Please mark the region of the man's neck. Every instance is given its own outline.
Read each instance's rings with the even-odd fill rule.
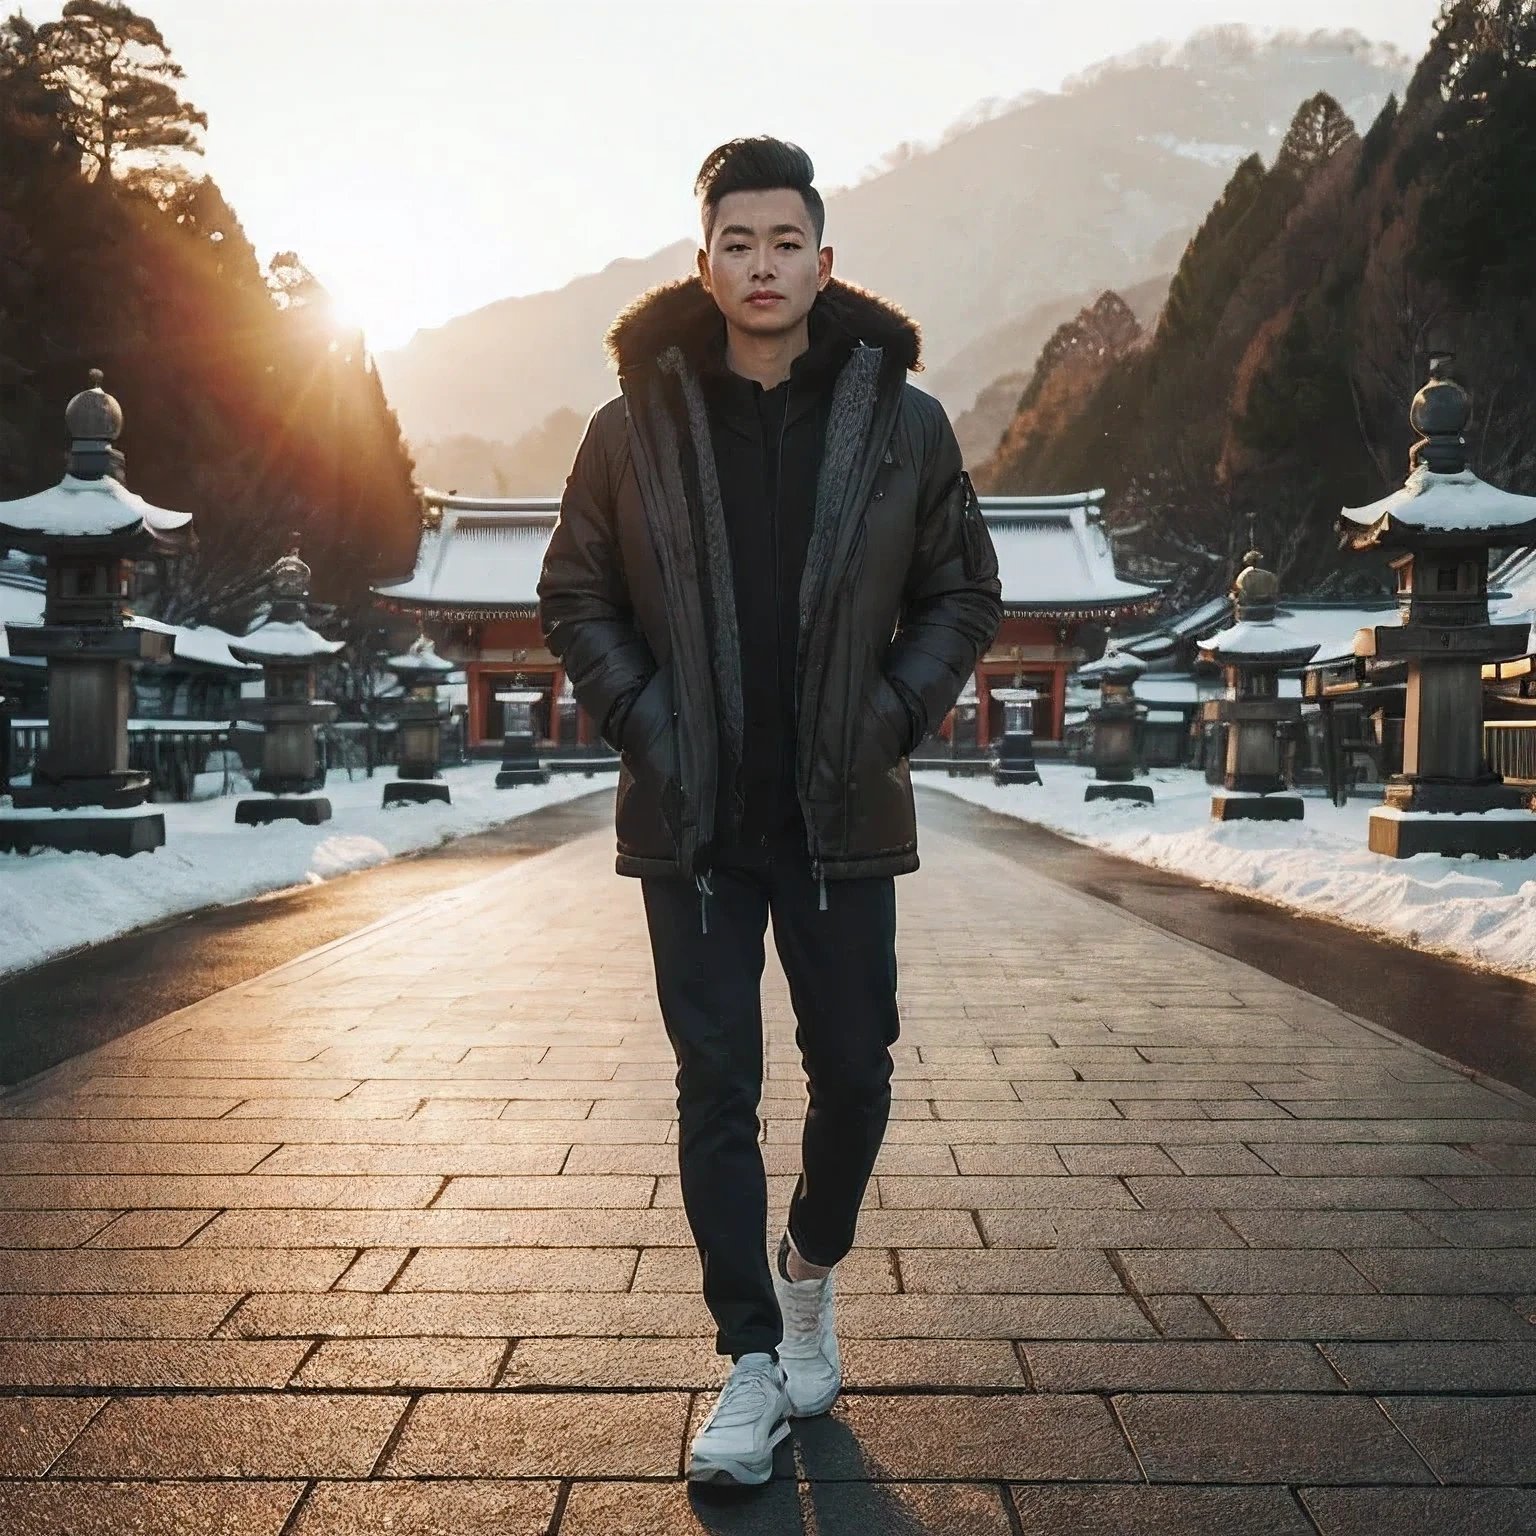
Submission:
[[[726,363],[731,372],[758,383],[765,390],[775,388],[789,378],[794,361],[810,348],[808,317],[792,331],[773,335],[756,335],[727,325]]]

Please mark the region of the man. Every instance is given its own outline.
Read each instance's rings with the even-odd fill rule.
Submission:
[[[681,1187],[721,1351],[736,1362],[713,1413],[693,1442],[692,1480],[763,1483],[790,1417],[825,1413],[841,1388],[831,1270],[846,1254],[888,1117],[897,1016],[894,877],[919,865],[907,754],[943,720],[1001,619],[996,556],[943,408],[905,382],[920,353],[916,327],[886,303],[834,280],[810,158],[794,145],[765,138],[733,141],[708,156],[697,181],[705,237],[696,277],[648,293],[617,320],[608,337],[623,395],[596,413],[576,457],[539,585],[542,626],[582,705],[622,756],[617,802],[618,872],[641,877],[662,1015],[678,1061]],[[800,1174],[773,1269],[766,1254],[767,1192],[758,1139],[763,1047],[760,989],[768,917],[792,994],[809,1091]]]

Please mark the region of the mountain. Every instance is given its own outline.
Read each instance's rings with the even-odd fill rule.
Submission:
[[[1094,296],[1078,295],[1045,304],[973,342],[945,367],[924,379],[924,387],[950,408],[966,465],[976,466],[994,453],[1018,406],[1019,398],[1030,381],[1030,373],[1019,368],[1020,361],[1037,359],[1055,330],[1092,305]],[[1143,329],[1153,326],[1169,290],[1172,274],[1151,278],[1117,295]],[[966,399],[974,402],[968,409],[956,409]]]
[[[1450,0],[1400,103],[1391,98],[1362,136],[1335,100],[1321,93],[1303,103],[1272,161],[1252,157],[1239,164],[1185,252],[1154,333],[1097,346],[1093,326],[1079,326],[1081,346],[1063,328],[1041,359],[993,459],[978,469],[977,484],[1006,493],[1064,491],[1090,483],[1107,487],[1105,513],[1128,565],[1138,576],[1166,581],[1174,603],[1196,603],[1225,589],[1244,550],[1257,546],[1292,594],[1385,589],[1382,563],[1340,555],[1335,527],[1340,506],[1365,506],[1400,486],[1408,468],[1410,404],[1436,356],[1454,355],[1454,375],[1472,394],[1471,465],[1487,481],[1524,495],[1536,492],[1536,216],[1529,189],[1536,170],[1536,3],[1511,8],[1507,0]]]
[[[586,425],[586,418],[564,406],[551,413],[546,420],[511,444],[460,434],[411,446],[418,481],[425,487],[467,495],[494,497],[547,496],[562,488]]]
[[[1161,46],[1105,62],[1050,94],[1032,94],[985,120],[958,128],[936,146],[907,153],[881,175],[828,195],[828,239],[836,248],[838,274],[895,300],[923,323],[927,364],[937,379],[973,343],[1057,300],[1069,315],[1085,293],[1128,290],[1167,270],[1234,166],[1247,153],[1273,154],[1299,100],[1326,89],[1358,117],[1369,118],[1406,77],[1408,60],[1352,32],[1261,38],[1242,27],[1205,31],[1178,49]],[[408,437],[419,442],[464,433],[511,442],[562,404],[586,414],[613,392],[600,341],[615,312],[645,287],[690,271],[694,244],[688,239],[641,260],[622,260],[557,290],[499,302],[424,332],[377,363]],[[965,369],[944,392],[951,410],[963,410],[993,374]],[[1027,351],[996,373],[1028,368],[1034,359]]]

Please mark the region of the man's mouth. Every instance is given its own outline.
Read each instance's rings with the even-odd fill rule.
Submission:
[[[748,295],[747,301],[749,304],[766,307],[768,305],[782,301],[784,296],[767,290],[754,292]]]

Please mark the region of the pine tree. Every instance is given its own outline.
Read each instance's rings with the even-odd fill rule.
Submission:
[[[207,116],[180,97],[179,86],[185,72],[172,56],[156,24],[117,0],[67,0],[61,19],[35,29],[45,80],[68,98],[62,120],[91,164],[93,177],[109,179],[131,164],[155,163],[172,154],[202,154],[199,131],[207,127]]]
[[[1358,136],[1353,122],[1329,93],[1319,92],[1302,104],[1293,118],[1276,158],[1275,172],[1290,174],[1305,180],[1331,161],[1339,153],[1357,142]]]

